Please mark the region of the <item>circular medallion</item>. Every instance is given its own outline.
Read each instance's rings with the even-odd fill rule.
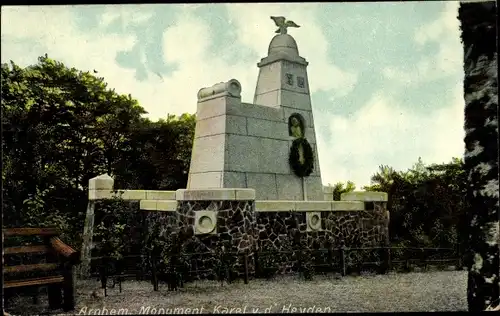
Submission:
[[[311,224],[312,226],[316,226],[319,222],[319,220],[320,220],[318,215],[316,214],[314,214],[311,218]]]
[[[214,228],[214,224],[212,220],[209,216],[203,216],[199,218],[198,223],[198,230],[202,233],[210,233]]]

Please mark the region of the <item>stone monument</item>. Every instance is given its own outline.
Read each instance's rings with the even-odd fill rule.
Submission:
[[[300,56],[295,39],[287,33],[287,27],[300,27],[292,21],[286,21],[284,17],[270,17],[279,28],[269,44],[268,55],[257,64],[260,69],[255,91],[253,103],[241,103],[241,84],[234,79],[198,91],[197,119],[187,189],[240,188],[255,188],[257,200],[323,200],[324,196],[317,151],[316,139],[307,70],[308,62]]]

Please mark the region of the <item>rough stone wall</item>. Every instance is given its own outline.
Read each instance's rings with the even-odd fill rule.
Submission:
[[[160,233],[166,237],[169,233],[182,231],[187,239],[184,242],[184,251],[188,254],[196,254],[191,256],[191,268],[200,272],[193,277],[202,279],[214,277],[212,270],[215,264],[217,251],[223,245],[226,251],[240,254],[235,261],[235,269],[241,273],[245,271],[243,267],[244,261],[243,256],[246,251],[249,255],[249,273],[253,273],[253,259],[255,223],[254,201],[179,201],[177,211],[161,212],[148,212],[147,221],[150,232],[157,225],[161,228]],[[205,210],[217,211],[217,219],[216,234],[195,235],[195,212]],[[213,252],[213,256],[204,253]]]
[[[385,202],[374,202],[375,209],[362,211],[327,211],[321,212],[321,231],[307,231],[306,212],[293,211],[285,212],[257,212],[257,241],[258,249],[271,252],[280,250],[280,273],[292,272],[296,263],[295,253],[288,252],[292,249],[297,249],[302,246],[310,250],[337,248],[343,246],[351,248],[379,247],[388,245],[389,236],[388,231],[389,216]],[[326,264],[326,257],[316,253],[315,264]],[[300,240],[294,240],[294,231],[299,231]],[[338,254],[335,254],[333,260],[338,259]],[[351,257],[355,256],[355,252],[350,252]]]
[[[464,47],[464,73],[465,123],[465,148],[464,162],[470,185],[467,194],[469,206],[467,222],[469,223],[469,249],[466,262],[469,269],[468,286],[467,294],[468,298],[469,311],[482,311],[491,305],[496,307],[499,303],[499,212],[499,174],[498,161],[499,157],[498,132],[498,80],[497,57],[497,15],[495,2],[485,2],[481,3],[461,3],[459,10],[459,17],[462,33],[461,37]]]
[[[250,276],[255,273],[255,251],[268,252],[279,264],[278,273],[289,273],[297,270],[296,249],[315,250],[342,247],[377,247],[386,245],[388,238],[388,215],[385,202],[375,202],[374,210],[356,211],[329,211],[321,212],[322,229],[318,231],[307,231],[306,212],[293,211],[285,212],[255,212],[253,201],[180,201],[176,211],[148,211],[146,217],[146,226],[151,231],[157,226],[158,233],[166,237],[173,232],[183,231],[188,239],[185,243],[185,252],[189,254],[214,252],[223,244],[226,251],[240,254],[235,263],[235,268],[241,276],[244,271],[244,252],[248,254],[248,267]],[[218,212],[216,234],[195,235],[195,211],[213,210]],[[214,277],[212,270],[215,264],[215,255],[197,254],[191,256],[191,269],[200,271],[193,276],[200,279]],[[316,253],[313,260],[315,264],[325,264],[329,262],[338,267],[340,264],[339,253],[335,252],[328,257],[326,253]],[[351,251],[349,260],[355,262],[355,253]]]

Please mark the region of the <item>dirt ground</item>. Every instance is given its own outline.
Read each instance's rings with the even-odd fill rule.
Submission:
[[[167,314],[267,313],[330,312],[407,312],[430,311],[466,311],[466,271],[441,271],[438,272],[353,276],[340,277],[336,275],[326,276],[317,276],[311,281],[300,280],[298,276],[279,277],[274,280],[252,280],[246,285],[241,281],[221,286],[220,282],[210,281],[201,281],[188,284],[178,291],[168,291],[166,284],[159,283],[159,291],[154,292],[150,281],[126,281],[122,283],[122,294],[117,287],[107,290],[108,296],[103,297],[99,281],[78,281],[78,298],[76,311],[64,315]],[[47,298],[41,295],[39,305],[33,305],[30,298],[17,298],[9,311],[12,315],[25,314],[45,314],[47,310]],[[98,293],[97,298],[91,294],[96,288]],[[63,315],[60,310],[50,313]]]

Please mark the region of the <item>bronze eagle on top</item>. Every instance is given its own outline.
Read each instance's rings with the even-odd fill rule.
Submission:
[[[290,27],[301,27],[298,25],[294,22],[290,20],[286,21],[285,17],[279,16],[280,17],[271,16],[270,18],[273,20],[278,28],[274,33],[287,34],[287,28]]]

